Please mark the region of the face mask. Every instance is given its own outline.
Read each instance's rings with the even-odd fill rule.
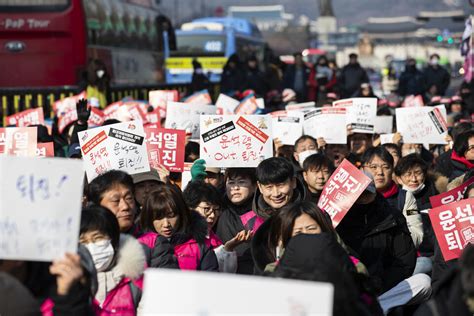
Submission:
[[[425,184],[423,183],[416,188],[413,188],[415,189],[409,187],[405,185],[402,186],[404,190],[408,191],[414,194],[418,194],[420,192],[425,188]]]
[[[439,61],[437,58],[434,58],[430,60],[430,64],[433,65],[438,65]]]
[[[93,259],[94,264],[97,272],[102,272],[106,270],[110,265],[114,257],[114,250],[111,244],[111,240],[106,239],[95,242],[86,244],[85,246],[89,251]]]
[[[314,150],[307,150],[298,154],[299,162],[300,166],[303,167],[303,163],[306,159],[307,158],[312,155],[318,153],[318,151]]]
[[[99,79],[103,77],[105,73],[105,71],[103,70],[97,70],[96,74]]]

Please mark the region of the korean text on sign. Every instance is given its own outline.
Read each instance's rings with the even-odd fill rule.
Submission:
[[[402,135],[404,143],[421,144],[446,144],[445,138],[447,134],[446,119],[446,110],[444,106],[437,106],[435,107],[420,107],[398,108],[396,110],[396,119],[397,131]]]
[[[368,186],[371,180],[347,160],[345,159],[339,166],[325,185],[318,203],[318,206],[329,214],[335,228],[338,225],[358,198]]]
[[[145,128],[147,146],[150,165],[154,168],[158,168],[163,165],[168,170],[172,172],[183,172],[184,163],[185,139],[186,134],[184,130],[176,130],[156,128]]]
[[[49,158],[39,159],[31,157],[0,157],[0,259],[46,261],[57,259],[63,256],[65,252],[76,252],[78,241],[82,193],[83,171],[83,161],[57,158]]]
[[[474,198],[471,198],[458,201],[450,204],[444,205],[431,209],[429,213],[430,219],[439,245],[445,261],[459,258],[466,245],[470,243],[474,243],[474,216],[473,212],[474,208]]]
[[[333,104],[334,107],[346,107],[346,123],[351,126],[353,132],[358,133],[374,133],[375,121],[376,114],[377,108],[377,98],[351,98],[353,99],[348,99],[336,101]]]
[[[201,115],[201,136],[200,157],[206,160],[206,164],[211,167],[256,167],[263,160],[273,156],[272,139],[270,135],[272,128],[272,119],[270,116],[250,115],[246,116],[230,115],[221,116],[219,115]]]
[[[443,205],[449,204],[460,200],[463,199],[465,191],[470,184],[474,183],[474,177],[472,177],[459,186],[452,189],[446,192],[442,193],[438,195],[432,196],[429,198],[431,205],[432,209],[433,208]]]
[[[20,112],[7,117],[7,125],[14,125],[18,127],[26,127],[30,125],[44,125],[44,115],[43,108],[39,108],[31,109]]]
[[[33,157],[36,155],[37,143],[37,127],[26,127],[16,128],[12,127],[10,128],[0,128],[0,154],[12,156]]]

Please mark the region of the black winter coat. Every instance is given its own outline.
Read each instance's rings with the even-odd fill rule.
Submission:
[[[414,270],[416,261],[416,252],[405,218],[401,212],[391,207],[383,197],[377,194],[375,200],[371,203],[367,205],[361,205],[355,204],[337,227],[336,230],[345,243],[360,255],[360,259],[367,267],[370,275],[377,280],[380,295],[390,289],[403,280],[411,276]]]
[[[341,72],[338,82],[340,84],[341,94],[341,98],[348,98],[358,91],[362,83],[368,83],[369,79],[367,74],[365,70],[361,67],[359,63],[354,64],[349,64],[344,67]]]
[[[447,70],[439,65],[436,69],[432,66],[428,66],[424,71],[424,75],[426,79],[426,85],[427,89],[434,85],[437,87],[438,95],[444,96],[447,89],[450,83],[450,76]]]

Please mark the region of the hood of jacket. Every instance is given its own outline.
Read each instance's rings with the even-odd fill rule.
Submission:
[[[262,195],[258,188],[255,193],[252,205],[252,210],[260,217],[267,219],[274,213],[277,211],[267,204],[264,200]],[[295,177],[296,181],[296,187],[294,190],[292,200],[285,206],[279,210],[290,207],[294,203],[301,201],[307,200],[310,198],[307,190],[303,182],[297,177]]]
[[[131,236],[125,234],[121,234],[120,237],[119,247],[116,259],[116,262],[112,270],[117,273],[127,278],[134,280],[138,279],[143,273],[145,268],[146,258],[144,251],[141,245],[138,240]]]
[[[191,220],[188,227],[181,231],[174,233],[170,240],[172,245],[177,245],[182,244],[192,239],[199,243],[204,243],[208,234],[208,226],[205,218],[195,211],[191,211]]]

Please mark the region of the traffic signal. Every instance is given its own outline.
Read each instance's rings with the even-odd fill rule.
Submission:
[[[437,38],[437,42],[442,42],[443,40],[443,36],[442,35],[438,35]]]

